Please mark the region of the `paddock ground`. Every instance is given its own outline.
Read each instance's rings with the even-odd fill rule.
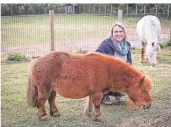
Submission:
[[[2,63],[1,68],[2,68],[1,75],[2,82],[1,87],[1,126],[4,127],[171,127],[171,77],[171,48],[168,47],[161,50],[161,52],[158,57],[158,63],[155,67],[151,67],[148,63],[141,64],[139,61],[140,49],[132,49],[133,62],[133,66],[138,69],[143,73],[149,76],[152,81],[152,89],[150,92],[153,100],[151,108],[147,110],[130,110],[127,105],[110,105],[112,106],[101,105],[102,118],[102,122],[96,122],[89,119],[84,113],[84,108],[85,102],[84,98],[82,99],[66,99],[57,94],[56,103],[62,115],[59,117],[50,119],[49,121],[39,121],[37,117],[37,109],[30,108],[27,104],[26,99],[27,72],[28,62],[12,63],[10,62]],[[48,103],[46,104],[47,112],[49,109]]]

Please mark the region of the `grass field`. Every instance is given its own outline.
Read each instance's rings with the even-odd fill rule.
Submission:
[[[140,50],[136,49],[132,49],[133,61],[133,66],[141,71],[150,77],[153,83],[152,87],[151,94],[153,100],[151,108],[147,110],[130,110],[127,105],[113,105],[109,106],[101,105],[102,118],[102,122],[96,122],[91,120],[86,116],[84,114],[84,99],[68,99],[64,98],[59,95],[57,96],[56,103],[62,115],[59,117],[50,119],[49,121],[39,121],[37,117],[37,110],[29,107],[26,102],[26,96],[27,74],[27,70],[28,62],[20,63],[2,63],[2,75],[1,94],[2,98],[1,103],[1,126],[4,127],[171,127],[171,72],[171,47],[161,49],[161,53],[159,54],[158,61],[159,63],[153,68],[147,64],[142,64],[138,62],[140,53]],[[47,103],[46,108],[48,111],[49,107]]]

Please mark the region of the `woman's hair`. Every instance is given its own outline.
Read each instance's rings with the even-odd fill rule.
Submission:
[[[112,37],[113,35],[113,30],[115,26],[117,26],[123,29],[124,35],[125,33],[125,39],[124,37],[125,41],[127,37],[126,30],[123,24],[121,23],[114,23],[114,25],[112,25],[111,29],[110,29],[108,37]]]

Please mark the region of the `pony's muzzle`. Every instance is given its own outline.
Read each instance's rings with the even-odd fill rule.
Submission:
[[[140,108],[146,110],[144,109],[149,109],[151,106],[151,104],[144,104],[140,106]]]

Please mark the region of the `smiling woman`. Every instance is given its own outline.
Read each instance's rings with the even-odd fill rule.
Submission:
[[[127,35],[126,32],[125,27],[120,23],[115,23],[111,28],[111,29],[109,33],[108,38],[103,41],[96,50],[96,52],[99,52],[105,54],[110,55],[125,62],[129,64],[132,64],[131,47],[130,43],[127,41],[126,40]],[[112,102],[110,100],[109,94],[112,95],[114,95],[117,102],[118,103],[122,102],[120,101],[125,101],[125,100],[122,96],[124,95],[121,93],[115,92],[111,93],[113,92],[106,94],[103,97],[102,102],[105,104],[112,104]]]

